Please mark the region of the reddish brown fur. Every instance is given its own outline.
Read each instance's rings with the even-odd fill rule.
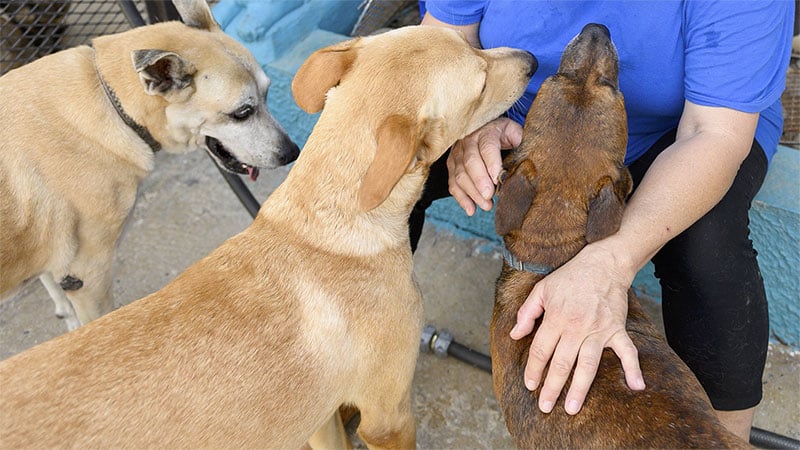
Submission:
[[[626,120],[623,99],[617,87],[617,55],[610,40],[599,28],[589,27],[565,49],[559,72],[544,82],[526,120],[522,144],[505,162],[508,174],[500,189],[496,214],[497,228],[510,252],[523,261],[559,267],[588,243],[617,231],[624,203],[631,186],[630,175],[622,163],[626,146]],[[563,395],[550,414],[544,414],[537,408],[538,389],[531,393],[525,388],[523,375],[533,334],[517,342],[508,337],[518,310],[541,275],[514,270],[505,262],[497,284],[491,343],[494,389],[510,432],[519,448],[687,448],[744,448],[748,445],[726,430],[716,416],[699,382],[671,349],[647,317],[633,293],[629,292],[628,332],[639,351],[641,367],[648,384],[646,390],[638,392],[628,389],[618,357],[610,350],[605,350],[594,382],[580,413],[572,417],[565,412]]]

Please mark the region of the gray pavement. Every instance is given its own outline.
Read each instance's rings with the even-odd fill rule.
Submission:
[[[199,152],[187,155],[157,154],[156,169],[141,186],[139,198],[119,247],[113,292],[118,307],[159,289],[189,265],[249,224],[251,219],[205,154]],[[489,351],[489,325],[495,280],[501,265],[499,255],[487,241],[465,239],[427,224],[415,258],[415,271],[425,298],[426,322],[438,328],[451,331],[459,343],[484,353]],[[493,395],[490,375],[455,359],[421,354],[417,364],[414,392],[419,449],[513,448]],[[764,380],[765,396],[754,421],[757,427],[795,438],[800,437],[800,353],[786,346],[771,345]],[[18,296],[0,304],[0,360],[67,331],[63,323],[54,317],[52,303],[39,283],[33,282],[22,289]],[[284,178],[289,169],[265,170],[256,183],[247,182],[259,200],[263,200]],[[658,317],[657,304],[647,303],[654,316]]]

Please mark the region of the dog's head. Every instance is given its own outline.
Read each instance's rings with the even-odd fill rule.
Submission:
[[[625,199],[631,188],[631,177],[623,164],[627,140],[627,128],[623,97],[618,87],[619,59],[607,28],[603,25],[589,24],[565,47],[558,72],[544,81],[527,116],[521,145],[504,162],[505,175],[499,188],[495,219],[497,233],[506,238],[506,244],[524,237],[540,249],[552,248],[560,261],[541,261],[551,264],[562,263],[587,242],[595,241],[615,232],[619,226]]]
[[[296,103],[307,112],[330,111],[359,118],[358,126],[369,126],[374,137],[374,156],[362,179],[358,203],[363,211],[369,211],[384,202],[403,175],[416,167],[426,169],[455,142],[506,111],[521,95],[537,66],[535,58],[529,52],[504,48],[482,50],[471,47],[460,32],[436,27],[410,26],[378,35],[351,40],[319,50],[310,56],[295,75],[292,88]]]
[[[215,21],[207,4],[202,0],[178,0],[174,2],[184,21],[192,29],[184,32],[184,36],[165,45],[166,49],[140,49],[132,52],[133,64],[146,93],[166,100],[167,130],[177,145],[164,145],[166,150],[181,151],[204,148],[227,170],[237,173],[248,173],[254,179],[259,168],[272,168],[292,162],[299,155],[299,150],[266,108],[266,96],[270,81],[250,52],[223,32]]]

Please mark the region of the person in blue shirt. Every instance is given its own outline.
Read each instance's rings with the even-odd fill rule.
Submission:
[[[520,144],[523,120],[542,80],[556,72],[563,47],[590,21],[607,26],[620,56],[620,89],[625,97],[629,131],[626,161],[635,183],[618,233],[585,247],[575,257],[537,284],[520,310],[511,338],[519,339],[530,333],[535,319],[543,315],[543,324],[534,335],[524,381],[529,390],[541,385],[539,408],[550,413],[572,369],[575,373],[565,399],[566,412],[577,415],[593,380],[603,348],[611,348],[620,358],[630,389],[645,389],[636,349],[625,330],[628,290],[636,273],[652,258],[662,289],[662,307],[668,342],[699,378],[724,424],[747,441],[754,411],[762,396],[761,383],[770,332],[764,285],[749,234],[748,210],[761,185],[782,131],[781,94],[784,90],[791,45],[794,5],[793,0],[757,1],[658,0],[648,1],[426,1],[422,24],[461,30],[473,46],[487,48],[505,46],[526,49],[538,57],[539,69],[516,107],[457,143],[432,169],[424,195],[410,216],[412,248],[416,248],[427,207],[434,200],[450,193],[469,216],[478,209],[491,210],[495,185],[502,166],[502,151]]]

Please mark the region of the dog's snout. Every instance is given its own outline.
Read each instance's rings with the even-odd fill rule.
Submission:
[[[528,69],[526,76],[529,78],[533,76],[538,68],[538,61],[536,57],[531,53],[527,51],[524,51],[525,58],[527,59]]]
[[[610,38],[610,32],[606,26],[601,24],[593,23],[589,23],[582,29],[581,33],[602,33],[605,37]]]

